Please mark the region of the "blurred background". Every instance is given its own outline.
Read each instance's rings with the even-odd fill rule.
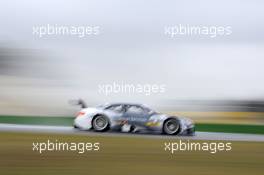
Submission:
[[[263,25],[264,15],[263,8],[264,2],[256,0],[242,2],[237,0],[231,1],[226,0],[214,2],[208,0],[194,1],[175,1],[171,0],[163,1],[142,1],[138,0],[130,1],[113,0],[81,1],[58,1],[9,0],[11,1],[0,1],[0,115],[31,116],[73,116],[78,109],[69,105],[68,100],[82,98],[91,106],[107,102],[133,102],[144,103],[159,111],[182,114],[202,122],[241,123],[264,124],[264,44]],[[218,36],[214,38],[202,35],[169,37],[164,34],[164,27],[180,24],[198,26],[231,26],[232,33],[227,36]],[[101,32],[97,35],[80,38],[74,36],[48,35],[40,37],[33,34],[33,26],[54,25],[79,26],[99,26]],[[132,84],[165,84],[165,92],[147,95],[140,93],[113,93],[106,95],[99,92],[99,86],[103,84],[110,84],[114,82]]]
[[[208,0],[132,0],[128,1],[120,0],[66,0],[0,0],[0,168],[2,174],[57,174],[105,174],[109,175],[124,174],[132,175],[137,174],[187,174],[192,175],[233,174],[263,174],[264,151],[262,139],[250,141],[250,137],[263,138],[264,130],[264,11],[264,1],[258,0],[243,1],[237,0],[212,1]],[[73,118],[80,108],[69,104],[69,100],[82,98],[90,107],[108,102],[126,102],[143,103],[158,111],[187,117],[194,120],[197,132],[195,137],[175,137],[140,135],[95,134],[91,132],[78,132],[72,129]],[[100,142],[100,151],[81,154],[69,151],[53,151],[40,154],[32,150],[32,143],[45,143],[49,140],[68,143],[93,142]],[[182,140],[190,143],[215,142],[232,143],[232,150],[212,154],[207,151],[179,151],[173,155],[164,151],[164,143],[175,143]],[[82,37],[71,35],[44,35],[40,37],[35,30],[47,25],[54,26],[87,26],[98,27],[98,33]],[[166,28],[180,25],[206,27],[230,27],[231,33],[227,35],[178,35],[172,37],[166,33]],[[163,86],[162,92],[156,93],[124,92],[102,93],[100,88],[115,84],[122,85]],[[228,140],[232,136],[245,141]],[[46,135],[40,128],[48,128]],[[30,126],[32,125],[54,125],[52,126]],[[195,140],[203,137],[209,140]],[[49,133],[51,127],[56,131]],[[9,125],[14,124],[31,124],[29,125]]]

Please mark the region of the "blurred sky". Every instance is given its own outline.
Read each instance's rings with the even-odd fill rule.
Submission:
[[[0,5],[0,43],[2,48],[23,49],[27,52],[34,52],[33,57],[23,60],[24,52],[20,62],[27,65],[24,74],[27,80],[14,85],[18,87],[27,81],[41,83],[43,90],[51,91],[55,94],[55,89],[51,89],[55,83],[58,92],[72,96],[82,96],[99,101],[141,101],[145,102],[163,99],[263,99],[264,95],[264,32],[264,2],[260,0],[243,1],[235,0],[231,1],[225,0],[218,1],[202,0],[185,1],[173,0],[135,0],[131,1],[111,0],[82,1],[74,0],[63,1],[57,0],[41,0],[37,1],[31,0],[1,0]],[[99,85],[114,82],[135,83],[166,84],[166,93],[157,95],[146,96],[138,94],[131,95],[125,94],[114,94],[107,97],[97,93]],[[32,26],[49,25],[100,26],[100,35],[81,38],[66,36],[46,36],[42,38],[32,35]],[[189,37],[185,36],[170,38],[164,35],[164,27],[178,25],[177,24],[207,26],[232,26],[232,34],[228,36],[219,36],[215,38],[204,36]],[[2,85],[15,81],[18,75],[14,74],[11,80],[2,74]],[[5,92],[13,94],[11,88],[6,87]],[[32,92],[32,87],[26,87],[25,91]]]

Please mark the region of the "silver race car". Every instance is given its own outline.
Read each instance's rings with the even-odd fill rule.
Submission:
[[[139,104],[121,103],[117,103],[101,105],[96,107],[87,107],[83,101],[79,99],[78,104],[82,106],[82,110],[78,114],[74,121],[74,127],[83,130],[89,130],[91,129],[98,132],[102,132],[110,130],[112,131],[131,132],[150,132],[161,133],[171,135],[179,135],[177,134],[186,135],[194,135],[195,129],[194,123],[190,119],[158,113],[147,107],[143,105]]]

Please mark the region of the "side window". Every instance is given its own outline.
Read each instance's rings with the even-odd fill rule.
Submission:
[[[129,106],[127,110],[128,113],[133,113],[140,114],[144,113],[144,109],[138,106]]]
[[[113,105],[108,107],[105,109],[117,112],[122,112],[123,110],[123,106],[121,105]]]

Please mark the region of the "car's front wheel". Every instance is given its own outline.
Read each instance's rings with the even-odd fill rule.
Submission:
[[[167,119],[164,123],[163,128],[163,132],[166,134],[171,135],[175,135],[179,133],[180,131],[180,124],[178,120],[174,118],[169,118],[171,119]]]
[[[92,126],[95,131],[101,132],[105,131],[109,129],[109,122],[108,118],[102,115],[97,115],[99,116],[95,116],[92,122]]]

